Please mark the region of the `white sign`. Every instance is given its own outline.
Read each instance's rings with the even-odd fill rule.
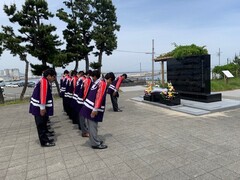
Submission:
[[[224,70],[222,71],[227,78],[230,78],[235,77],[231,74],[232,73],[228,71],[228,70]]]

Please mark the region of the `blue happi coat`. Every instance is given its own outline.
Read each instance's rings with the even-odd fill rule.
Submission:
[[[42,77],[38,83],[36,85],[33,91],[33,92],[32,96],[30,100],[30,104],[29,113],[30,113],[35,116],[40,116],[40,105],[45,105],[46,113],[47,116],[52,116],[53,114],[53,102],[51,85],[45,77]]]
[[[78,79],[77,84],[75,89],[75,93],[74,91],[72,99],[71,103],[71,107],[73,107],[75,111],[75,112],[79,112],[83,104],[83,99],[84,89],[83,87],[84,83],[83,85],[84,78],[82,77]]]
[[[104,114],[106,101],[106,96],[107,84],[104,79],[98,79],[98,80],[94,82],[89,91],[87,97],[84,102],[84,104],[80,112],[81,115],[86,118],[97,122],[102,122]],[[97,110],[98,112],[98,113],[93,119],[90,115],[93,110]]]

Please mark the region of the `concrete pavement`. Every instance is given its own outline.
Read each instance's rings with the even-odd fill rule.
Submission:
[[[28,104],[0,106],[0,179],[42,179],[94,179],[98,180],[105,179],[122,179],[131,180],[138,179],[161,180],[209,179],[214,180],[221,179],[225,180],[232,179],[240,179],[240,123],[239,119],[240,113],[239,108],[200,116],[195,116],[131,100],[132,97],[143,95],[143,89],[134,87],[133,88],[123,88],[123,92],[120,95],[119,104],[123,112],[112,112],[110,101],[108,96],[107,103],[107,107],[104,121],[99,124],[99,134],[109,147],[103,150],[94,150],[90,148],[88,138],[82,138],[77,126],[73,125],[62,111],[62,106],[61,99],[55,99],[55,116],[51,118],[53,128],[56,133],[55,139],[56,143],[55,147],[42,148],[39,144],[34,119],[28,112]],[[239,99],[240,95],[240,90],[223,92],[223,97],[234,99]]]

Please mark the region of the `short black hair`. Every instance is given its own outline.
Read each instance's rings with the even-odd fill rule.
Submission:
[[[63,74],[69,74],[69,71],[67,70],[65,70]]]
[[[115,76],[113,72],[110,72],[105,75],[105,79],[107,79],[107,80],[111,78],[112,82],[113,81],[115,80]]]
[[[100,78],[100,72],[98,70],[94,70],[93,72],[92,70],[92,77],[94,77],[94,76],[98,78],[96,79]]]
[[[92,76],[93,72],[92,70],[88,70],[87,72],[86,70],[86,75]]]
[[[84,70],[83,72],[82,70],[77,73],[79,74],[84,74]]]
[[[127,78],[127,74],[126,75],[125,73],[121,75],[125,77],[126,80]]]
[[[57,75],[56,71],[52,68],[50,68],[46,70],[43,72],[43,77],[47,77],[48,75],[52,76],[56,76]]]
[[[76,70],[72,70],[71,72],[71,76],[76,76],[77,75],[77,71]]]

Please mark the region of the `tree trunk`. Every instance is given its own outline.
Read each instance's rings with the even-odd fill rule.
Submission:
[[[102,58],[103,52],[104,51],[100,50],[98,60],[98,62],[100,65],[98,69],[98,70],[100,73],[101,74]]]
[[[53,82],[55,82],[58,94],[60,97],[60,89],[59,84],[57,78],[55,78],[55,81]],[[55,67],[53,67],[53,68],[56,72]]]
[[[2,88],[0,86],[0,104],[4,104],[4,98]]]
[[[75,62],[75,66],[74,70],[77,71],[78,70],[79,62],[77,59]]]
[[[85,67],[86,73],[89,69],[89,60],[88,55],[85,55],[85,60],[86,64]]]
[[[27,87],[28,81],[28,77],[29,63],[26,59],[25,62],[26,63],[25,66],[25,81],[24,86],[20,95],[20,100],[22,101],[24,97]]]
[[[59,84],[57,79],[55,79],[55,81],[53,82],[55,82],[58,94],[59,98],[60,96],[60,89]]]

